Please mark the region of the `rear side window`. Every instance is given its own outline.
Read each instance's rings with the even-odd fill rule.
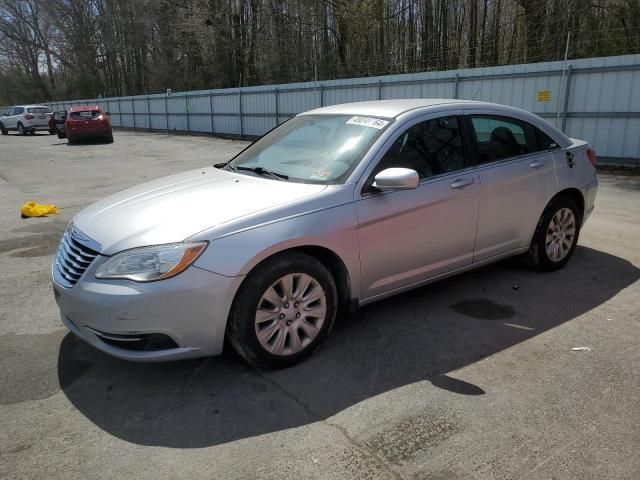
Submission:
[[[386,153],[374,172],[374,175],[387,168],[399,167],[413,169],[419,174],[420,178],[426,178],[436,175],[460,170],[465,168],[465,159],[462,136],[458,118],[454,116],[433,119],[416,124],[405,131],[400,135]]]
[[[486,163],[532,153],[539,151],[538,142],[535,131],[535,127],[525,122],[508,117],[476,115],[471,117],[471,122],[475,133],[477,149],[479,154],[479,163]]]
[[[13,114],[14,115],[20,115],[24,112],[24,108],[22,107],[14,107]]]
[[[99,116],[101,111],[97,110],[88,110],[86,111],[73,112],[70,114],[70,118],[74,120],[86,120],[95,118]]]
[[[52,113],[50,109],[45,107],[35,107],[31,108],[27,108],[28,113],[37,114],[41,114]]]

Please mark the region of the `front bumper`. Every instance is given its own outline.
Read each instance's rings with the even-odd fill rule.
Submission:
[[[99,256],[75,285],[68,289],[53,281],[53,287],[63,323],[75,334],[96,348],[115,357],[126,360],[146,362],[174,360],[216,355],[222,351],[227,318],[236,291],[244,277],[226,277],[192,266],[175,277],[157,282],[140,283],[124,280],[104,281],[94,278],[95,269],[107,258]],[[142,350],[128,348],[128,342],[110,341],[114,339],[141,336],[153,335],[170,337],[172,346],[168,348]]]

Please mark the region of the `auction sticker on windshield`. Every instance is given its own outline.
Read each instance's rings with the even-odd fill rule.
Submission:
[[[381,129],[385,127],[389,122],[389,121],[379,119],[375,118],[358,116],[354,116],[345,123],[355,125],[365,126],[377,129]]]

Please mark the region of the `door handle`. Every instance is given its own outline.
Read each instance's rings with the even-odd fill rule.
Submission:
[[[539,161],[535,160],[529,164],[529,167],[534,168],[539,168],[545,166],[546,163],[542,161]]]
[[[472,179],[456,179],[450,186],[450,188],[455,189],[461,189],[474,184],[474,180]]]

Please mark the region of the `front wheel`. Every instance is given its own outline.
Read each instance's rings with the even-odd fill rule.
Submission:
[[[3,135],[8,135],[8,131],[2,123],[0,123],[0,131],[2,134]]]
[[[300,253],[288,253],[275,256],[250,273],[238,292],[229,317],[227,336],[235,350],[250,363],[259,367],[282,368],[296,364],[313,353],[328,335],[336,318],[337,306],[337,292],[334,280],[325,266],[313,257]]]
[[[570,197],[560,196],[553,199],[545,209],[539,221],[527,256],[528,262],[534,269],[541,271],[551,271],[559,269],[567,263],[573,254],[577,245],[580,229],[581,218],[579,210],[575,202]]]

